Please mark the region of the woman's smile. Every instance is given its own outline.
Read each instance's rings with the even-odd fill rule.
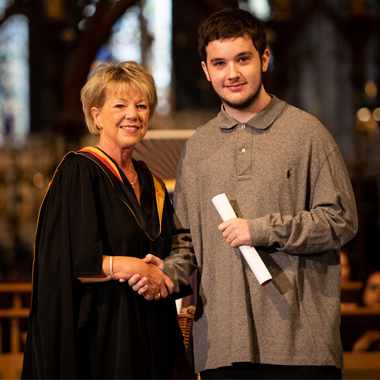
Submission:
[[[129,132],[136,132],[139,128],[139,127],[132,125],[124,125],[120,126],[120,128]]]

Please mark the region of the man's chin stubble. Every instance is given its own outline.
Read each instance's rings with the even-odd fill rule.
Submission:
[[[243,102],[239,103],[232,103],[220,97],[221,101],[226,105],[231,108],[238,110],[243,110],[247,109],[255,102],[258,97],[258,93],[257,93],[252,96],[248,98]]]
[[[231,108],[238,110],[243,110],[247,109],[258,99],[262,86],[262,80],[261,80],[257,90],[256,91],[256,92],[249,97],[244,101],[240,103],[233,103],[226,100],[221,97],[220,98],[224,104]]]

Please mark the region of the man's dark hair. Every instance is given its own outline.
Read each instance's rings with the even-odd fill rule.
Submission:
[[[204,61],[207,65],[207,59],[206,48],[209,43],[215,40],[224,39],[235,38],[247,36],[251,38],[253,43],[261,58],[267,46],[267,41],[263,26],[260,21],[247,11],[236,8],[226,8],[222,10],[211,14],[200,26],[198,30],[198,51],[202,61]]]

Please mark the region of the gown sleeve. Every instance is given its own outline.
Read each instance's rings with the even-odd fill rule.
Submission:
[[[52,263],[61,256],[66,257],[70,265],[67,269],[73,276],[96,275],[101,275],[103,250],[99,221],[99,187],[96,186],[98,173],[91,162],[87,163],[85,158],[73,157],[66,160],[57,171],[45,201],[45,209],[40,221],[41,227],[39,250],[38,255]]]

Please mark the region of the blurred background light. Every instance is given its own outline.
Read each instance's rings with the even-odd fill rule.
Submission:
[[[377,93],[377,88],[376,84],[372,81],[368,81],[365,86],[365,92],[367,96],[372,97],[376,97]]]
[[[373,113],[373,116],[376,121],[380,121],[380,108],[376,108]]]
[[[36,173],[33,177],[33,182],[36,187],[41,188],[43,187],[43,175],[40,173]]]
[[[362,122],[366,122],[370,120],[371,118],[371,113],[369,109],[367,108],[362,108],[358,110],[356,115],[358,120]]]
[[[257,18],[263,21],[266,21],[270,19],[271,13],[271,8],[268,0],[248,0],[247,5],[248,5],[248,9],[247,10],[251,11]],[[245,2],[241,1],[239,3],[240,8],[242,8],[246,9]]]

